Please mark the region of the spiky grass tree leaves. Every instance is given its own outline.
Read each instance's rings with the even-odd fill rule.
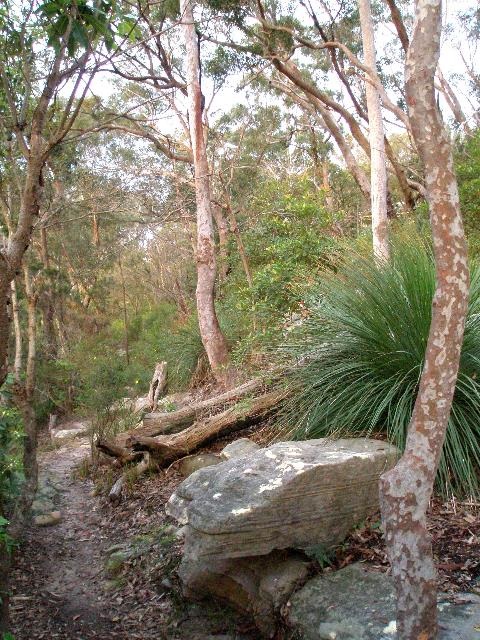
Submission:
[[[382,433],[403,449],[421,373],[431,317],[431,305],[435,287],[435,275],[432,253],[419,241],[414,243],[396,242],[391,263],[375,265],[370,257],[357,256],[345,260],[335,272],[325,273],[309,304],[309,317],[298,329],[292,332],[282,349],[283,355],[289,362],[295,361],[299,364],[290,375],[289,383],[295,390],[281,420],[281,426],[298,438],[310,438],[341,434],[366,435]],[[459,375],[436,487],[444,493],[454,492],[464,495],[480,495],[480,312],[480,266],[473,263],[471,271],[471,294]]]

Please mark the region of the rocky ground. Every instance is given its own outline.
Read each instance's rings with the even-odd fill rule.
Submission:
[[[66,640],[109,639],[228,640],[252,640],[259,635],[251,623],[230,610],[210,603],[194,604],[183,599],[176,574],[182,547],[175,524],[165,515],[164,505],[181,479],[176,466],[164,472],[144,478],[126,487],[127,495],[118,507],[112,507],[105,498],[101,488],[111,486],[118,473],[107,466],[94,482],[86,477],[89,444],[86,438],[78,435],[56,448],[48,447],[41,456],[41,478],[39,494],[35,506],[37,515],[54,513],[51,526],[32,525],[17,559],[13,582],[12,611],[16,640],[57,639]],[[432,507],[431,519],[436,557],[440,570],[440,588],[455,597],[455,592],[480,591],[480,523],[478,505],[436,502]],[[318,558],[316,572],[331,576],[335,570],[359,561],[380,572],[388,571],[377,517],[358,529],[329,557]],[[277,639],[295,637],[288,625],[281,623]],[[213,448],[216,452],[226,444],[219,442]]]

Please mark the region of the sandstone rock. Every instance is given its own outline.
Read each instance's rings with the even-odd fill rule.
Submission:
[[[241,611],[252,616],[263,636],[272,637],[276,628],[275,615],[286,602],[294,589],[307,579],[309,563],[305,557],[299,554],[290,554],[285,551],[275,551],[265,556],[250,558],[219,560],[211,559],[196,562],[182,563],[179,574],[185,587],[185,595],[194,599],[207,595],[212,595]]]
[[[183,476],[187,477],[196,471],[205,467],[218,464],[224,460],[221,455],[209,453],[188,456],[181,459],[178,464],[178,469]]]
[[[51,437],[54,442],[59,442],[67,439],[74,438],[78,436],[87,434],[90,424],[88,421],[83,422],[81,421],[70,421],[60,425],[61,428],[53,429],[51,431]]]
[[[258,444],[247,438],[240,438],[230,443],[222,450],[221,454],[225,459],[238,458],[238,457],[250,454],[261,448]]]
[[[61,519],[61,511],[53,511],[52,512],[35,516],[34,519],[34,524],[38,526],[52,526],[60,523]]]
[[[167,503],[167,513],[186,525],[184,563],[206,558],[221,559],[265,555],[276,549],[294,548],[303,549],[315,545],[333,546],[341,542],[352,528],[378,507],[378,479],[381,473],[395,464],[398,453],[394,446],[381,441],[365,439],[345,439],[334,441],[323,439],[298,442],[281,442],[243,457],[230,459],[218,465],[199,470],[180,485]]]
[[[333,573],[320,575],[307,582],[292,598],[290,605],[289,622],[302,640],[393,640],[396,636],[395,611],[395,599],[392,578],[386,575],[369,570],[362,564],[355,564]],[[440,625],[439,640],[473,640],[480,623],[480,597],[465,593],[467,602],[463,604],[453,604],[446,601],[444,597],[439,598],[439,621]]]

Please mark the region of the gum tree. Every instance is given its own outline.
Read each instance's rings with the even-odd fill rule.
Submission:
[[[436,267],[436,288],[432,308],[432,317],[421,380],[408,433],[405,451],[397,466],[381,478],[380,489],[382,516],[397,594],[397,630],[399,640],[434,640],[437,636],[436,575],[426,520],[426,514],[445,437],[458,372],[468,300],[469,278],[466,246],[450,142],[437,106],[434,83],[439,57],[442,14],[441,0],[417,0],[414,30],[406,59],[406,93],[411,130],[424,167],[427,196],[429,206]]]
[[[199,56],[197,35],[195,31],[192,0],[181,0],[180,5],[184,38],[186,49],[186,72],[190,136],[195,176],[195,187],[197,214],[197,249],[196,253],[197,269],[197,283],[196,294],[199,325],[202,341],[214,374],[219,381],[228,384],[231,373],[227,343],[219,325],[214,302],[215,297],[216,263],[212,202],[210,188],[210,172],[204,135],[202,116],[203,112],[203,99],[200,81]]]

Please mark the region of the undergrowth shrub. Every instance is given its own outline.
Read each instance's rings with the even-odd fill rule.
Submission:
[[[1,391],[0,402],[0,508],[8,511],[18,494],[24,478],[22,461],[23,447],[23,423],[19,412],[12,404],[10,389],[11,380],[10,375]]]
[[[299,438],[312,438],[329,436],[382,434],[403,449],[421,374],[431,317],[431,307],[435,286],[434,262],[430,249],[419,240],[397,242],[389,264],[375,265],[371,257],[358,256],[343,260],[336,271],[325,272],[309,303],[309,316],[287,339],[280,350],[289,364],[297,360],[298,366],[290,369],[289,384],[294,391],[279,421],[281,427]],[[470,301],[458,380],[437,480],[437,488],[443,492],[480,496],[480,267],[472,263]]]

